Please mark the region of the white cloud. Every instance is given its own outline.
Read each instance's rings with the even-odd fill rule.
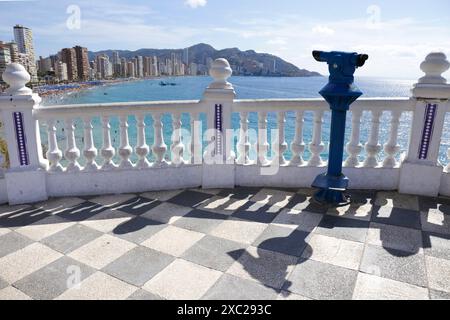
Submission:
[[[269,40],[268,39],[267,44],[272,45],[286,45],[287,43],[287,41],[285,39],[281,38],[274,38]]]
[[[191,7],[192,8],[203,7],[207,4],[207,0],[186,0],[185,3],[187,5]]]
[[[321,34],[329,36],[333,35],[335,32],[336,31],[327,26],[323,25],[317,25],[313,27],[312,32],[316,34]]]

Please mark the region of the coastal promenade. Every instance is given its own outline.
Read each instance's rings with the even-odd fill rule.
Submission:
[[[449,111],[450,87],[442,76],[450,66],[444,53],[430,53],[420,67],[425,74],[412,89],[412,97],[360,99],[351,108],[351,138],[347,146],[348,157],[344,162],[344,172],[350,179],[352,204],[336,209],[312,202],[310,185],[315,176],[325,171],[327,163],[322,157],[325,146],[322,141],[324,115],[330,108],[322,99],[238,100],[229,79],[232,71],[226,59],[215,60],[210,71],[213,80],[200,101],[130,102],[90,105],[40,106],[40,97],[25,86],[30,78],[22,66],[11,63],[3,75],[10,88],[0,98],[0,104],[10,162],[0,182],[0,244],[0,299],[311,299],[450,299],[450,166],[444,168],[437,159],[446,115]],[[403,113],[413,114],[409,146],[400,157],[399,120]],[[285,141],[285,114],[290,111],[296,114],[295,138],[290,146]],[[312,141],[305,141],[303,132],[305,112],[314,113]],[[171,144],[166,146],[161,118],[165,113],[172,116]],[[114,117],[119,118],[120,148],[112,147],[110,121]],[[75,119],[82,119],[84,134],[83,146],[77,145],[74,134]],[[100,118],[103,145],[94,144],[93,118]],[[129,117],[136,118],[136,145],[130,146]],[[48,136],[48,151],[43,155],[39,132],[42,125]],[[249,113],[258,114],[258,130],[252,133],[248,126]],[[64,139],[58,138],[55,126],[57,119],[65,124]],[[189,114],[191,132],[182,131],[182,114]],[[231,131],[231,117],[237,114],[240,120],[240,130]],[[380,129],[389,131],[389,139],[382,145],[379,140]],[[207,118],[207,130],[203,137],[199,119],[202,114]],[[276,114],[276,123],[268,123],[268,113]],[[367,141],[361,141],[361,130],[368,130]],[[284,156],[289,147],[294,157],[288,161]],[[258,142],[252,146],[248,137],[255,134]],[[249,157],[252,148],[257,154],[256,162]],[[362,122],[363,114],[370,114],[368,122]],[[383,113],[388,115],[388,121],[381,122]],[[153,130],[153,140],[148,139],[148,131]],[[151,126],[144,119],[151,114]],[[130,161],[134,153],[138,161]]]

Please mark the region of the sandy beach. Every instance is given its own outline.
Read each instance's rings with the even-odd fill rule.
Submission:
[[[33,91],[38,94],[42,97],[49,98],[56,97],[67,94],[71,94],[79,92],[85,90],[100,86],[105,86],[134,81],[139,81],[143,79],[133,79],[131,78],[129,79],[100,80],[84,82],[77,82],[65,84],[45,85],[37,86],[33,87]]]

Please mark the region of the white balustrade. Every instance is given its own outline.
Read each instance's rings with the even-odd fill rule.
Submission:
[[[63,168],[60,163],[62,157],[62,153],[58,146],[55,121],[54,119],[48,119],[47,122],[48,144],[48,150],[46,154],[48,160],[50,164],[49,172],[62,172]]]
[[[363,148],[362,144],[360,142],[360,136],[361,122],[362,110],[357,109],[352,111],[352,129],[350,142],[347,145],[346,149],[349,155],[344,164],[347,167],[355,167],[359,165],[359,156]]]
[[[152,114],[154,121],[154,145],[152,146],[152,150],[154,154],[155,158],[155,162],[153,163],[153,167],[157,168],[164,167],[168,165],[165,159],[165,155],[167,151],[167,146],[164,141],[163,136],[163,124],[161,120],[163,114],[159,113]]]
[[[393,110],[391,113],[391,121],[390,134],[388,142],[384,145],[384,149],[386,156],[383,163],[383,167],[394,168],[397,164],[396,156],[400,150],[400,146],[398,143],[399,128],[400,122],[400,118],[402,113],[401,111]]]
[[[147,158],[149,153],[150,149],[146,141],[146,137],[145,130],[146,126],[145,121],[145,115],[143,114],[136,115],[137,125],[137,144],[135,148],[135,151],[139,158],[138,162],[136,166],[139,169],[145,169],[150,167],[150,163]]]
[[[374,110],[370,112],[372,116],[371,119],[371,128],[369,137],[368,141],[365,146],[365,150],[367,154],[364,164],[364,167],[371,168],[378,166],[378,159],[377,157],[381,150],[381,146],[379,143],[379,139],[380,119],[382,115],[382,110]]]
[[[258,140],[256,144],[256,148],[258,155],[258,165],[262,166],[266,166],[270,164],[269,160],[267,158],[267,154],[269,146],[268,140],[267,137],[267,112],[259,112],[258,115]]]
[[[308,163],[309,166],[322,166],[323,162],[321,157],[321,153],[323,152],[325,148],[324,144],[322,140],[322,130],[324,111],[320,110],[316,110],[318,111],[314,111],[314,123],[312,141],[309,146],[310,151],[312,155]]]
[[[182,142],[182,129],[181,112],[175,112],[172,117],[173,119],[172,124],[173,128],[172,139],[171,151],[172,155],[172,164],[176,166],[182,165],[186,163],[183,157],[184,151],[184,146]]]
[[[103,170],[111,170],[115,168],[116,168],[116,166],[112,160],[115,154],[115,149],[112,145],[111,140],[110,128],[111,129],[109,116],[103,116],[101,117],[103,132],[103,146],[101,150],[101,156],[103,157],[104,161],[101,168]]]
[[[65,158],[70,162],[66,168],[67,172],[80,172],[81,168],[78,162],[80,155],[80,150],[76,147],[74,120],[70,118],[65,121],[66,126],[67,142],[67,148],[65,152]]]
[[[95,147],[93,137],[93,130],[92,121],[90,117],[83,117],[84,129],[84,143],[85,147],[83,151],[83,154],[86,160],[86,164],[83,170],[88,172],[97,171],[99,168],[95,160],[98,154],[97,148]]]
[[[241,165],[248,165],[252,163],[250,159],[249,154],[251,146],[249,139],[248,132],[249,125],[248,112],[240,112],[240,121],[239,140],[237,145],[238,155],[237,163]]]
[[[304,165],[305,161],[304,162],[303,156],[306,147],[303,138],[304,115],[304,111],[296,111],[296,117],[295,134],[294,139],[291,145],[291,148],[293,155],[289,165],[293,166],[300,166]]]

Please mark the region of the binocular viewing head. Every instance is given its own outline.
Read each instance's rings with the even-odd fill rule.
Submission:
[[[321,62],[325,62],[328,64],[330,75],[329,79],[330,83],[348,85],[352,84],[354,80],[354,74],[357,68],[362,67],[368,59],[370,57],[366,54],[360,54],[353,52],[351,53],[334,51],[330,52],[318,51],[313,51],[313,56],[317,61]]]
[[[368,59],[370,57],[366,54],[349,53],[343,52],[335,52],[313,51],[313,56],[317,61],[322,62],[326,62],[329,64],[337,64],[338,66],[345,67],[345,65],[340,64],[352,65],[356,67],[362,67]]]

